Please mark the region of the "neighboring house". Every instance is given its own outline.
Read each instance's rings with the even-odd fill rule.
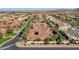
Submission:
[[[69,28],[71,28],[71,26],[67,24],[63,23],[60,23],[59,28],[59,30],[65,31],[66,30]]]

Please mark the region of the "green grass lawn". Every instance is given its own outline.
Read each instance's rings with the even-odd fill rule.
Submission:
[[[14,32],[13,33],[7,34],[6,33],[2,39],[0,39],[0,44],[2,44],[2,43],[7,41],[8,40],[9,40],[14,36],[17,34]]]
[[[1,44],[6,41],[12,38],[8,36],[8,37],[0,39],[0,44]]]

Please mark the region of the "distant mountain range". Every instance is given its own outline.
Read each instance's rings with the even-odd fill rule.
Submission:
[[[78,14],[79,12],[79,8],[74,8],[76,9],[66,10],[67,12],[73,14],[71,13],[75,13]]]
[[[5,12],[18,11],[32,11],[39,10],[37,11],[41,10],[45,10],[48,11],[46,10],[51,11],[56,11],[54,10],[59,11],[72,11],[73,12],[74,11],[79,12],[79,8],[0,8],[0,12]]]
[[[75,8],[77,9],[71,10],[74,11],[79,12],[79,8]]]

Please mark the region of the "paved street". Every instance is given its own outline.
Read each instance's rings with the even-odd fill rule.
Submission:
[[[56,47],[52,48],[25,48],[27,47],[23,48],[17,47],[14,43],[13,45],[9,45],[11,46],[5,48],[5,49],[3,47],[3,50],[75,50],[79,50],[79,48],[54,48]]]

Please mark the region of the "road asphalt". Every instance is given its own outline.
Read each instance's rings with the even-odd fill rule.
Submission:
[[[21,46],[21,48],[16,46],[14,43],[13,45],[11,45],[1,49],[2,50],[79,50],[79,48],[25,48],[27,47],[23,48]]]

